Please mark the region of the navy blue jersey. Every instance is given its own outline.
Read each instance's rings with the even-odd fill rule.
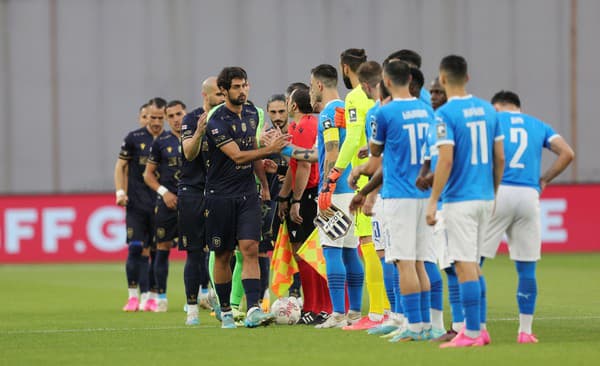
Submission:
[[[145,126],[129,133],[125,138],[121,146],[119,158],[128,161],[128,182],[127,193],[129,200],[128,207],[140,208],[144,210],[153,210],[157,194],[144,183],[143,175],[148,158],[150,150],[154,140],[153,136]]]
[[[154,140],[148,158],[148,163],[157,165],[157,176],[160,184],[167,188],[170,192],[175,193],[177,192],[177,184],[180,178],[181,152],[181,147],[179,139],[172,132],[167,131]]]
[[[257,109],[253,105],[245,104],[239,116],[223,105],[214,110],[208,121],[207,128],[208,150],[206,195],[219,195],[223,197],[239,197],[258,193],[255,181],[252,162],[237,164],[221,151],[220,147],[231,142],[235,142],[241,151],[247,151],[255,149],[256,137],[256,130],[259,118]]]
[[[208,142],[205,134],[202,138],[200,150],[197,157],[190,161],[185,158],[183,150],[182,151],[182,155],[180,172],[179,189],[187,190],[191,190],[199,192],[203,192],[206,184],[206,155],[208,152]],[[181,141],[192,138],[197,128],[198,119],[204,112],[204,108],[200,107],[186,114],[182,122],[181,133]]]

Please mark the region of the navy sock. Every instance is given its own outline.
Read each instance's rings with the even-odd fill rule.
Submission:
[[[332,304],[333,311],[341,314],[345,314],[345,292],[346,270],[342,258],[342,249],[327,246],[323,248],[323,254],[325,259],[329,292]]]
[[[149,291],[149,257],[141,255],[139,258],[139,262],[138,266],[139,270],[139,285],[141,294]]]
[[[443,311],[443,287],[442,278],[438,267],[435,263],[431,262],[424,262],[425,268],[430,281],[431,303],[431,308],[433,309]]]
[[[342,256],[344,264],[346,268],[346,279],[348,286],[349,309],[360,313],[362,304],[362,299],[364,276],[364,268],[362,263],[359,258],[357,248],[342,248]]]
[[[128,247],[128,255],[126,261],[126,274],[128,285],[128,287],[133,288],[138,286],[139,280],[139,265],[140,261],[139,257],[141,257],[142,249],[141,243],[137,242],[131,242]]]
[[[158,286],[157,284],[155,271],[156,253],[157,252],[154,248],[154,250],[150,250],[150,261],[148,273],[149,281],[149,287],[152,292],[158,292]]]
[[[518,283],[517,300],[520,314],[533,315],[535,310],[537,294],[537,284],[535,272],[536,272],[536,262],[530,262],[518,261],[515,263],[518,275]]]
[[[292,297],[300,297],[300,293],[301,283],[299,271],[293,275],[293,282],[290,287],[289,290],[289,296]]]
[[[261,300],[264,296],[265,291],[267,290],[269,285],[270,269],[270,261],[268,257],[263,257],[259,256],[258,258],[259,262],[260,274],[260,281],[261,285],[260,290],[260,298]]]
[[[215,290],[219,299],[222,312],[231,311],[230,298],[232,286],[232,282],[230,281],[223,284],[219,284],[215,283]]]
[[[169,266],[169,258],[170,250],[157,250],[154,269],[156,282],[157,284],[159,294],[165,294],[167,287],[167,282]]]
[[[193,305],[197,304],[198,299],[197,298],[202,276],[201,271],[201,266],[204,259],[203,253],[198,250],[196,251],[188,251],[184,268],[184,281],[187,303],[188,304]]]
[[[480,287],[481,291],[480,308],[480,322],[482,323],[486,323],[487,319],[487,288],[485,279],[483,275],[482,274],[479,278]]]
[[[481,290],[479,280],[475,281],[468,281],[460,284],[460,294],[464,311],[466,330],[473,331],[479,331],[481,326],[480,315],[480,310]]]
[[[460,293],[460,289],[457,276],[455,272],[454,267],[450,267],[445,269],[447,276],[448,283],[449,301],[451,309],[453,323],[460,323],[464,321],[464,315],[461,300]]]
[[[242,283],[246,295],[247,309],[249,309],[256,306],[257,307],[259,306],[260,288],[260,279],[242,279]]]
[[[395,265],[391,263],[386,263],[384,258],[380,258],[383,270],[384,279],[384,283],[388,300],[389,301],[391,310],[394,311],[395,309],[394,282],[394,276],[395,276],[394,272]]]

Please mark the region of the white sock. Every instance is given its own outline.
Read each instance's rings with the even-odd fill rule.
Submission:
[[[373,313],[369,313],[368,315],[370,320],[374,322],[379,322],[383,319],[383,315],[381,314]]]
[[[523,332],[528,334],[532,334],[532,329],[533,315],[525,314],[519,314],[519,332]]]
[[[444,325],[443,316],[443,311],[438,310],[434,309],[431,309],[431,321],[433,328],[440,329],[445,329]]]
[[[462,322],[453,322],[452,325],[452,330],[453,330],[458,333],[462,328],[464,325],[464,323]]]
[[[486,323],[480,323],[480,329],[483,330],[487,330],[487,328]]]
[[[190,305],[192,304],[188,304],[187,310],[187,314],[198,314],[199,310],[198,309],[198,305],[196,304]]]
[[[135,297],[136,299],[138,296],[138,289],[136,288],[128,288],[128,294],[129,298]]]
[[[474,331],[466,329],[465,330],[464,334],[468,337],[472,338],[476,338],[479,337],[481,332],[479,331]]]
[[[408,323],[408,329],[413,332],[418,333],[420,333],[421,332],[423,328],[422,323]]]
[[[158,296],[158,293],[154,292],[150,292],[149,295],[149,299],[152,299],[157,300]]]

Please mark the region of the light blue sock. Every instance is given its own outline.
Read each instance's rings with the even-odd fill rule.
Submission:
[[[395,304],[394,287],[395,265],[392,263],[386,263],[385,258],[381,258],[381,262],[383,270],[384,280],[384,284],[386,289],[386,293],[389,301],[391,310],[395,312]]]
[[[424,262],[425,268],[430,281],[431,303],[431,308],[436,310],[443,311],[443,284],[441,275],[437,265],[432,262]]]
[[[520,314],[533,315],[535,310],[537,294],[536,267],[537,262],[531,262],[517,261],[515,264],[518,275],[518,283],[517,300]]]
[[[362,297],[364,277],[364,268],[362,263],[359,258],[357,248],[343,248],[342,253],[343,261],[346,268],[346,279],[348,286],[349,308],[351,310],[360,312],[362,304]]]
[[[485,279],[483,275],[482,274],[479,278],[480,287],[481,291],[480,306],[480,322],[484,324],[486,323],[487,319],[487,288]]]
[[[460,284],[460,295],[464,311],[466,330],[471,331],[479,331],[481,326],[480,317],[480,310],[481,290],[479,280],[475,281],[468,281]]]
[[[464,314],[461,301],[460,290],[458,279],[453,266],[445,269],[445,271],[447,276],[449,299],[452,315],[452,323],[462,323],[464,320]]]
[[[345,314],[345,292],[346,270],[342,258],[342,248],[338,248],[325,246],[323,248],[323,254],[325,259],[329,291],[331,299],[333,311],[341,314]]]
[[[431,292],[429,291],[424,291],[420,293],[421,318],[423,323],[430,323],[431,321],[431,312],[430,314],[431,306]]]
[[[404,314],[404,310],[403,306],[402,297],[400,289],[400,281],[399,272],[396,266],[394,266],[394,279],[393,286],[395,302],[395,307],[394,312],[398,314]]]
[[[404,314],[410,324],[417,324],[422,322],[421,301],[421,292],[404,295],[402,295],[402,300],[403,304]]]

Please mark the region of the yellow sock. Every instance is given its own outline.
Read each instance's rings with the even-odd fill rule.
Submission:
[[[369,313],[376,314],[382,314],[385,306],[386,295],[383,277],[383,271],[380,260],[377,254],[373,243],[369,242],[361,245],[361,250],[363,255],[365,271],[365,280],[369,297],[369,305],[370,303]],[[388,309],[389,307],[389,301],[388,303]]]

